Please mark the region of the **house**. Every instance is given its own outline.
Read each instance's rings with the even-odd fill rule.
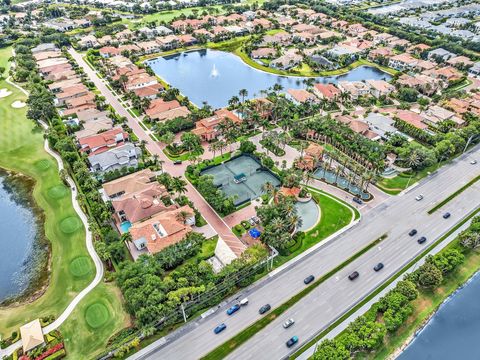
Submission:
[[[91,121],[86,122],[82,124],[83,129],[75,132],[74,134],[77,140],[81,138],[90,137],[88,136],[93,136],[101,132],[107,131],[113,127],[113,123],[111,119],[106,117],[97,120]],[[80,112],[81,113],[87,111],[91,110],[85,110]]]
[[[332,59],[338,59],[344,57],[350,58],[354,58],[357,55],[363,51],[360,49],[346,45],[335,45],[334,47],[326,51],[325,54],[328,57]]]
[[[276,51],[274,48],[266,47],[262,47],[264,48],[260,48],[253,50],[252,49],[251,56],[254,59],[267,58],[271,58],[275,56],[276,55]]]
[[[198,43],[198,41],[196,38],[189,34],[183,34],[185,35],[180,35],[176,38],[178,38],[178,42],[183,46],[190,46],[194,45]]]
[[[39,44],[39,45],[31,49],[32,54],[35,54],[40,52],[51,51],[58,51],[58,50],[57,46],[53,43],[42,43],[44,44]]]
[[[369,126],[366,122],[356,119],[349,115],[336,116],[335,120],[348,126],[354,132],[372,140],[380,138],[378,134],[370,130]]]
[[[121,54],[121,50],[118,48],[110,46],[105,46],[99,49],[99,51],[100,56],[101,56],[104,58],[108,58],[119,55]]]
[[[473,76],[479,76],[480,74],[480,61],[475,63],[474,63],[472,67],[468,70],[469,74]]]
[[[164,112],[175,108],[179,108],[181,106],[179,102],[176,100],[166,101],[160,98],[152,101],[151,102],[149,108],[145,110],[146,115],[150,117],[152,119],[157,119],[160,114]]]
[[[102,173],[121,169],[125,167],[137,167],[138,163],[138,159],[141,155],[141,149],[130,143],[111,149],[102,153],[93,155],[88,157],[91,169],[94,172]]]
[[[168,35],[166,36],[157,38],[156,41],[160,46],[162,51],[163,50],[170,50],[175,48],[178,47],[179,43],[179,39],[177,36],[173,35]],[[158,51],[153,51],[156,52]]]
[[[87,95],[91,92],[86,88],[86,86],[80,83],[81,84],[76,84],[63,88],[61,92],[56,93],[56,97],[54,100],[55,106],[64,106],[67,101],[82,97],[83,96]]]
[[[453,112],[437,105],[433,105],[423,112],[421,114],[424,122],[435,127],[439,125],[442,122],[449,120],[454,122],[458,126],[462,126],[465,122],[461,119]]]
[[[120,198],[124,195],[134,193],[145,190],[149,188],[151,183],[156,181],[156,175],[151,169],[145,169],[140,171],[124,176],[109,182],[103,184],[101,192],[102,198],[106,201],[114,200],[115,199]]]
[[[428,129],[428,125],[427,125],[422,121],[423,119],[420,115],[412,111],[408,110],[399,110],[395,112],[395,117],[421,130],[425,130]]]
[[[156,116],[156,120],[161,121],[165,121],[172,120],[176,118],[186,117],[192,113],[189,110],[186,106],[181,106],[171,109],[167,110],[161,113]]]
[[[141,42],[137,43],[137,44],[143,52],[143,53],[147,54],[151,54],[159,52],[162,50],[162,46],[156,41],[143,41],[145,42]]]
[[[97,39],[94,35],[87,35],[82,37],[78,40],[78,44],[82,49],[92,48],[96,47],[100,45]]]
[[[278,69],[287,70],[298,65],[303,59],[302,55],[292,53],[288,53],[288,54],[283,55],[275,59],[270,62],[270,67],[273,67]]]
[[[390,58],[389,61],[389,67],[391,67],[397,70],[402,71],[406,71],[414,69],[417,64],[419,60],[406,53],[396,55]]]
[[[108,112],[106,111],[100,111],[96,109],[89,109],[91,110],[86,110],[78,112],[77,115],[78,120],[82,123],[92,122],[94,121],[103,120],[108,117]]]
[[[158,83],[156,77],[149,75],[145,70],[141,69],[141,71],[135,74],[130,73],[124,74],[129,78],[125,84],[124,82],[124,87],[127,92],[133,90],[147,87],[154,86]]]
[[[451,58],[456,57],[456,54],[450,52],[442,48],[438,48],[434,50],[433,50],[428,53],[428,59],[431,60],[435,60],[446,61],[450,59]]]
[[[448,82],[455,81],[459,80],[463,78],[463,73],[453,67],[449,66],[448,67],[444,67],[437,69],[433,69],[429,71],[425,71],[424,74],[433,77],[433,78],[440,79],[448,83]]]
[[[378,98],[382,96],[387,96],[394,91],[395,91],[395,86],[383,80],[365,80],[366,84],[370,87],[370,92],[374,97]]]
[[[455,67],[470,67],[474,65],[474,62],[467,57],[465,56],[457,56],[447,60],[446,63]]]
[[[338,86],[341,92],[347,93],[353,99],[357,99],[362,96],[364,96],[370,93],[370,88],[366,83],[359,81],[339,81]]]
[[[54,51],[48,51],[40,52],[33,54],[32,55],[36,61],[39,61],[47,59],[54,58],[62,57],[62,53],[60,51],[56,50]]]
[[[302,89],[288,89],[285,95],[286,98],[291,101],[297,105],[309,102],[310,103],[318,102],[318,98],[314,95],[306,90]]]
[[[45,344],[44,338],[39,318],[20,327],[20,333],[22,341],[22,345],[24,354],[41,345]]]
[[[232,112],[226,109],[220,109],[215,111],[213,116],[206,118],[200,120],[196,122],[196,128],[191,132],[201,137],[203,141],[210,141],[216,139],[219,134],[217,128],[220,123],[226,119],[229,119],[235,123],[240,123],[241,119],[236,115]]]
[[[405,50],[409,53],[415,54],[416,55],[420,55],[425,51],[429,50],[431,48],[429,45],[423,44],[415,44],[411,46]]]
[[[134,244],[137,250],[141,250],[146,249],[151,254],[157,253],[167,247],[181,241],[191,230],[191,226],[195,224],[195,219],[193,210],[187,205],[174,210],[160,213],[147,220],[133,224],[129,230]]]
[[[382,48],[377,48],[370,51],[368,55],[368,59],[371,61],[374,61],[379,58],[389,58],[395,56],[395,54],[391,48],[385,47],[380,47]]]
[[[316,83],[313,88],[313,93],[318,97],[321,99],[326,99],[335,101],[339,99],[341,92],[342,91],[335,86],[335,85],[330,83],[326,84]]]
[[[54,82],[48,85],[49,90],[53,93],[57,93],[61,91],[62,89],[67,88],[73,85],[77,85],[81,83],[81,79],[77,77],[74,78],[55,82]]]
[[[143,98],[147,98],[151,100],[157,98],[159,93],[164,90],[163,85],[156,83],[157,84],[149,85],[144,87],[133,89],[133,91],[138,97]]]
[[[391,117],[376,113],[371,112],[364,120],[369,126],[369,130],[374,132],[379,135],[382,139],[387,140],[393,134],[397,133],[397,129],[394,126],[395,121]]]
[[[129,135],[121,127],[117,127],[107,131],[87,137],[81,138],[78,140],[80,148],[80,151],[90,155],[100,154],[112,148],[124,145],[128,139]]]
[[[85,105],[94,105],[95,107],[95,96],[93,93],[89,92],[87,94],[82,96],[66,100],[65,99],[65,104],[68,109],[71,109],[79,107]]]

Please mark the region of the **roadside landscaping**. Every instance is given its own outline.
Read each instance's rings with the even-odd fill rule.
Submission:
[[[254,323],[226,342],[210,352],[205,356],[200,359],[204,360],[211,360],[222,359],[232,352],[277,318],[283,313],[311,292],[322,283],[356,259],[372,248],[376,246],[388,236],[385,234],[372,242],[348,259],[321,277],[303,290],[281,305],[271,311],[268,315]]]
[[[442,207],[454,198],[459,195],[479,180],[480,180],[480,175],[473,179],[456,191],[443,200],[428,211],[428,215],[433,213],[437,210]]]

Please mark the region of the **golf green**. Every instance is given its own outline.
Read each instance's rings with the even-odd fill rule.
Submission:
[[[60,228],[63,233],[68,234],[74,233],[77,230],[81,228],[82,224],[79,218],[74,216],[72,216],[63,219],[60,224]]]
[[[37,169],[41,171],[45,171],[49,169],[51,165],[51,163],[50,161],[46,159],[41,159],[43,160],[36,161],[34,165]]]
[[[92,269],[90,257],[89,259],[87,256],[81,256],[74,259],[70,262],[69,268],[72,275],[76,277],[82,277],[90,273]]]
[[[110,318],[110,314],[107,307],[103,303],[99,302],[96,302],[87,307],[85,314],[85,319],[87,323],[91,328],[96,329],[104,325]]]
[[[53,199],[60,199],[64,197],[68,194],[68,191],[66,187],[62,185],[52,186],[48,191],[48,195]]]

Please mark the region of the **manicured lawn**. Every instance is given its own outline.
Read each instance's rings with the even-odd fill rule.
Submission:
[[[275,260],[275,266],[278,266],[288,261],[347,225],[356,218],[358,211],[339,200],[337,201],[332,197],[324,194],[326,193],[314,191],[310,188],[312,195],[319,206],[320,206],[321,218],[317,225],[311,230],[306,233],[302,242],[302,246],[288,256],[283,256],[279,255]]]
[[[60,328],[61,333],[64,335],[68,358],[75,359],[93,359],[105,350],[109,338],[120,330],[130,325],[130,321],[128,316],[123,310],[120,291],[112,284],[106,284],[102,283],[95,288],[77,307],[66,321]]]
[[[378,182],[375,185],[383,191],[391,195],[396,195],[408,187],[409,187],[417,182],[427,175],[428,175],[429,169],[425,169],[423,170],[412,174],[408,174],[402,173],[392,178],[383,178]]]

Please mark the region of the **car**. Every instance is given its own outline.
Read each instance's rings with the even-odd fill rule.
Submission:
[[[473,165],[477,164],[477,160],[473,160],[469,163],[472,165]]]
[[[289,348],[296,344],[298,341],[298,337],[296,336],[291,337],[286,343],[286,346]]]
[[[176,160],[172,163],[175,165],[179,165],[182,164],[182,161],[180,160]]]
[[[236,304],[234,305],[227,310],[226,312],[228,315],[232,315],[233,314],[240,309],[240,305],[238,304]]]
[[[418,201],[420,201],[424,198],[422,194],[419,194],[415,199]]]
[[[379,264],[378,262],[378,264],[374,266],[374,271],[380,271],[382,268],[383,270],[384,264],[380,262]]]
[[[427,239],[425,239],[427,238],[423,236],[421,237],[416,241],[420,244],[421,244],[425,243]]]
[[[356,197],[353,197],[353,201],[358,204],[361,205],[363,204],[363,202],[360,198]]]
[[[244,306],[248,305],[249,300],[247,299],[249,298],[242,298],[244,299],[240,300],[239,304],[242,306]]]
[[[304,284],[308,284],[312,282],[315,278],[313,275],[310,275],[304,279]]]
[[[448,212],[447,212],[443,214],[443,218],[446,219],[447,219],[452,215]]]
[[[286,329],[293,325],[296,322],[291,318],[289,319],[283,323],[283,327]]]
[[[226,324],[223,323],[219,325],[214,329],[214,333],[217,334],[218,334],[227,328]]]
[[[259,309],[259,313],[262,314],[263,314],[270,310],[271,308],[270,304],[266,304],[264,305]]]
[[[355,271],[349,275],[348,278],[352,281],[358,277],[359,277],[359,273],[356,271]]]
[[[409,236],[413,236],[417,234],[417,230],[416,229],[412,229],[409,233]]]

